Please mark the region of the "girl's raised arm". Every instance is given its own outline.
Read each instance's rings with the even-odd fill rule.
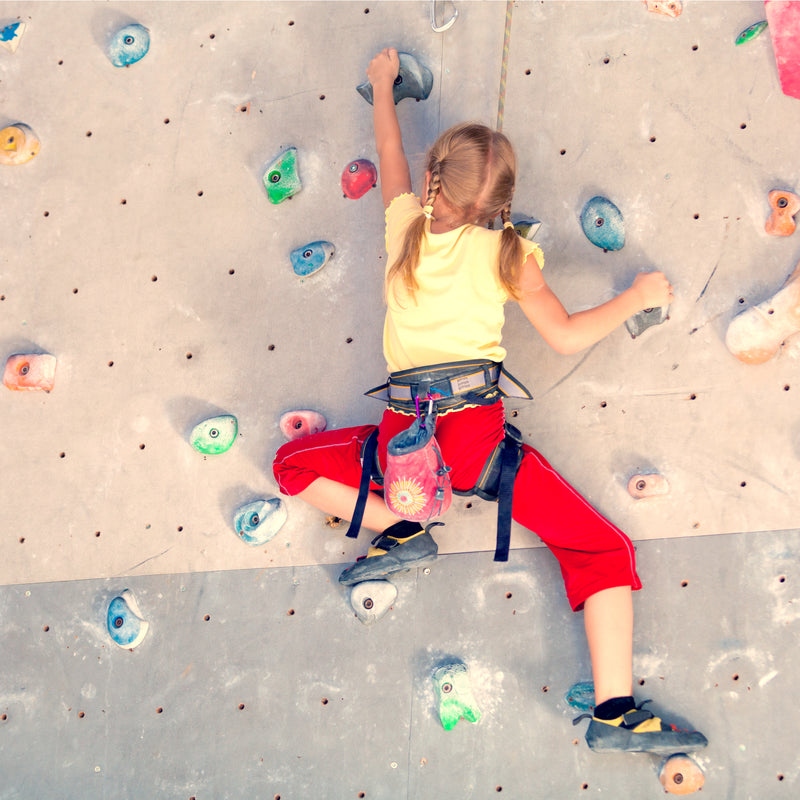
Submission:
[[[381,191],[386,208],[397,195],[412,191],[410,172],[407,159],[403,148],[402,137],[393,96],[393,87],[399,71],[399,57],[396,49],[386,47],[372,59],[367,70],[367,76],[373,88],[373,119],[376,148],[378,154]]]
[[[577,352],[596,343],[628,319],[643,309],[668,306],[674,299],[672,287],[662,272],[639,273],[630,287],[606,303],[574,314],[569,314],[547,284],[533,256],[529,256],[524,265],[520,282],[520,305],[526,316],[549,345],[559,353],[568,354]]]

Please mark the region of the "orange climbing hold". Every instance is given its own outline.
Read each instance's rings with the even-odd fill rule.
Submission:
[[[7,388],[17,391],[42,391],[49,392],[53,389],[56,364],[56,358],[48,354],[31,354],[27,355],[17,354],[9,357],[5,366],[3,382]]]
[[[796,226],[793,216],[800,210],[800,197],[793,193],[788,191],[775,190],[770,192],[768,198],[772,213],[765,225],[765,229],[768,234],[778,236],[788,236],[794,233]]]
[[[648,11],[675,18],[679,16],[682,12],[682,2],[679,0],[645,0]]]
[[[309,410],[298,410],[285,413],[281,418],[279,424],[281,431],[287,440],[291,441],[306,436],[324,431],[327,426],[327,422],[324,416],[317,412]]]
[[[670,489],[669,484],[666,478],[659,474],[639,474],[633,476],[628,483],[628,491],[635,500],[643,499],[651,497],[668,495]]]
[[[659,777],[666,792],[677,795],[686,795],[699,791],[704,784],[704,773],[697,763],[686,754],[676,754],[667,759],[662,768]]]
[[[771,298],[755,306],[749,308],[731,321],[726,334],[726,346],[740,360],[748,364],[761,364],[772,358],[778,351],[787,338],[800,330],[800,264],[798,264],[781,289]]]

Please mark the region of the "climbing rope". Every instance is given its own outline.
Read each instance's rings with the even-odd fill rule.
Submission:
[[[513,5],[513,0],[507,0],[506,5],[506,11],[503,50],[499,94],[497,121],[496,127],[498,131],[502,131],[504,119],[506,88],[511,26]]]

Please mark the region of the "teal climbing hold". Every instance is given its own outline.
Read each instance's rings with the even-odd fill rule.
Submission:
[[[316,241],[299,248],[291,252],[290,258],[295,274],[301,277],[307,277],[317,272],[325,266],[336,251],[332,243],[325,241]]]
[[[260,546],[266,544],[277,534],[288,518],[286,506],[280,498],[272,497],[251,502],[238,509],[234,516],[234,527],[241,540],[252,546]]]
[[[433,678],[440,719],[445,730],[452,730],[461,718],[474,723],[480,719],[481,713],[473,694],[469,679],[467,666],[462,662],[454,662],[439,667],[434,673]]]
[[[231,415],[221,415],[204,420],[193,428],[190,434],[190,444],[196,450],[205,454],[219,454],[228,450],[235,441],[238,431],[238,425],[236,417]]]
[[[395,105],[405,98],[413,98],[417,100],[427,99],[431,92],[433,84],[433,76],[431,71],[410,54],[400,52],[399,57],[399,73],[394,83],[393,94]],[[373,101],[373,91],[371,83],[367,81],[357,87],[357,90],[366,101],[372,105]]]
[[[761,34],[768,26],[768,22],[765,20],[757,22],[745,29],[740,33],[735,41],[736,46],[751,41]]]
[[[117,67],[126,67],[139,61],[147,54],[150,46],[150,35],[148,29],[136,22],[125,26],[115,33],[108,44],[107,53],[113,65]]]
[[[593,710],[595,705],[595,700],[594,685],[592,681],[576,683],[569,688],[564,697],[567,703],[572,707],[585,712]]]
[[[134,648],[144,640],[149,628],[149,624],[142,616],[131,590],[126,590],[113,599],[109,605],[107,613],[107,628],[112,641],[122,648],[129,649]]]
[[[290,147],[268,166],[263,178],[269,201],[274,204],[278,204],[298,193],[302,189],[297,167],[297,148]]]
[[[595,196],[586,203],[581,214],[581,224],[584,232],[591,243],[602,249],[615,251],[623,248],[625,239],[623,219],[621,212],[613,202],[603,196]]]

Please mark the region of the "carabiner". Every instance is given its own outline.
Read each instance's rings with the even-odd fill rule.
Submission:
[[[436,16],[436,0],[431,0],[431,26],[434,32],[440,33],[449,29],[454,23],[459,13],[455,6],[453,0],[450,0],[450,3],[453,7],[453,13],[449,20],[443,22],[441,26],[437,25]]]

